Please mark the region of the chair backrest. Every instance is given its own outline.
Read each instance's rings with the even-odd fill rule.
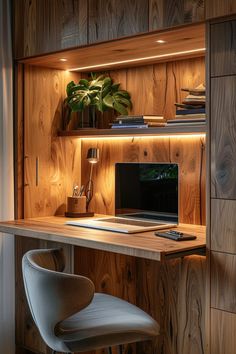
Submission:
[[[30,310],[36,325],[43,339],[48,346],[54,350],[59,351],[66,351],[62,341],[55,335],[55,328],[58,323],[79,311],[88,306],[92,299],[94,294],[94,285],[90,279],[77,275],[62,273],[64,266],[64,258],[62,249],[45,249],[43,250],[35,250],[27,252],[23,257],[22,264],[23,277],[26,295]]]

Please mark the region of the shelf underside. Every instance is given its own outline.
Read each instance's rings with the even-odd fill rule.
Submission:
[[[112,129],[81,129],[69,131],[59,131],[58,134],[60,136],[73,136],[82,138],[101,137],[113,137],[132,136],[130,137],[137,136],[165,136],[167,135],[202,134],[206,133],[206,124],[200,124],[196,125],[172,126],[162,127],[148,128],[136,129],[132,128]]]
[[[168,61],[205,55],[205,23],[197,23],[199,24],[188,25],[177,27],[165,30],[161,30],[135,36],[95,44],[76,48],[46,55],[23,59],[18,61],[27,64],[41,66],[57,69],[68,70],[74,70],[79,72],[86,71],[98,71],[115,68],[119,68],[144,65]],[[157,43],[158,39],[166,42],[164,43]]]

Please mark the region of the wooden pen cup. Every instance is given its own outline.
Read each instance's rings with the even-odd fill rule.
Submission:
[[[86,211],[86,196],[79,196],[77,197],[68,197],[67,200],[67,213],[85,213]]]

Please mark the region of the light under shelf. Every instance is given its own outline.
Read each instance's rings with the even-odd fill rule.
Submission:
[[[195,124],[197,125],[171,126],[160,127],[150,128],[144,128],[136,129],[132,128],[112,129],[82,129],[67,131],[59,131],[57,136],[87,138],[122,137],[136,137],[143,136],[143,137],[147,136],[151,137],[162,136],[175,136],[186,135],[190,136],[197,135],[205,135],[206,131],[206,124]]]
[[[134,36],[83,46],[50,54],[34,57],[22,59],[18,61],[27,64],[71,71],[98,71],[104,69],[118,68],[144,65],[184,58],[198,57],[205,55],[205,23],[193,24],[175,27],[170,29],[160,30]],[[156,41],[161,38],[162,44]]]

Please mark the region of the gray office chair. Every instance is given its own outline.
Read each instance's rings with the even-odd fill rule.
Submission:
[[[151,339],[159,334],[159,325],[146,313],[132,304],[115,297],[109,295],[98,293],[94,293],[94,285],[90,279],[82,276],[62,273],[65,263],[62,249],[50,249],[48,250],[35,250],[27,252],[24,256],[22,262],[24,284],[26,295],[31,313],[42,337],[46,344],[52,349],[53,353],[60,352],[81,352],[99,349],[107,347],[109,353],[112,353],[111,346],[118,346],[120,353],[122,352],[122,344]]]

